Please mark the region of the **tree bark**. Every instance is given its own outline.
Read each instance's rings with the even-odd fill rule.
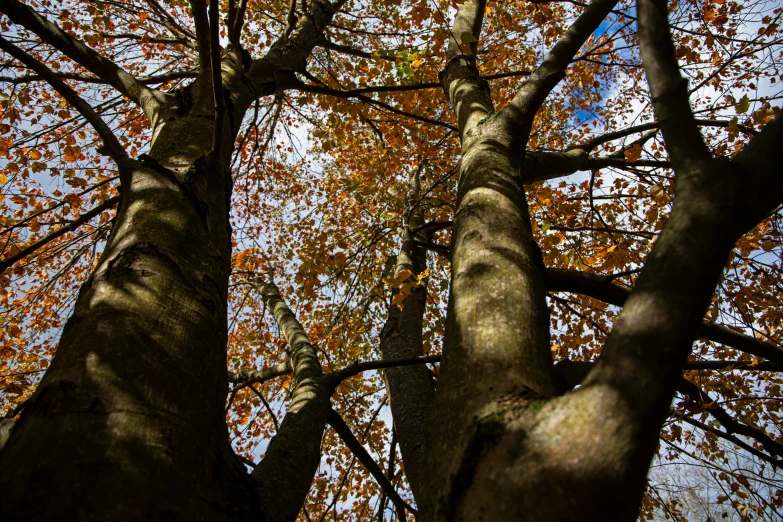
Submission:
[[[557,392],[549,345],[549,315],[545,300],[544,267],[539,248],[534,241],[524,189],[525,179],[537,179],[535,173],[523,173],[523,151],[536,113],[550,91],[557,85],[577,51],[617,2],[613,0],[596,0],[583,12],[521,88],[510,105],[495,113],[488,84],[479,77],[475,55],[486,2],[471,0],[460,5],[446,56],[447,62],[440,79],[459,122],[462,153],[452,239],[452,277],[445,342],[433,418],[433,432],[428,450],[430,472],[423,520],[536,520],[520,496],[527,496],[527,485],[492,466],[518,470],[523,460],[515,450],[520,442],[500,428],[508,410],[524,410]],[[505,463],[488,465],[493,447],[503,447]],[[465,46],[465,36],[471,34],[473,42]]]
[[[2,8],[8,16],[98,75],[107,73],[107,81],[144,108],[153,130],[149,156],[118,162],[122,190],[117,219],[98,266],[80,291],[74,310],[64,329],[55,357],[0,453],[0,486],[4,492],[0,518],[40,520],[171,520],[295,520],[316,469],[295,469],[297,477],[281,477],[273,488],[257,468],[254,481],[230,448],[224,410],[227,387],[226,343],[227,337],[226,303],[231,256],[230,204],[232,179],[228,168],[237,131],[248,107],[258,97],[277,91],[287,71],[303,69],[308,56],[340,3],[311,2],[310,13],[291,34],[277,41],[265,57],[248,63],[240,49],[226,49],[221,58],[222,89],[213,89],[211,71],[205,69],[178,99],[140,85],[130,75],[15,0]],[[220,123],[215,121],[215,93],[225,92],[227,113]],[[274,490],[299,492],[293,504],[264,496]],[[300,451],[301,447],[283,437],[274,444],[279,453]],[[40,491],[47,491],[47,502],[40,502]],[[288,425],[297,424],[293,410]]]
[[[160,127],[148,157],[121,166],[122,197],[116,222],[97,268],[81,289],[74,312],[65,327],[54,359],[0,454],[0,485],[6,493],[0,511],[6,519],[55,519],[96,520],[110,514],[113,520],[165,519],[214,520],[250,520],[259,514],[259,503],[246,472],[229,447],[224,408],[227,387],[225,349],[227,338],[226,305],[231,253],[231,233],[228,217],[231,183],[227,157],[208,159],[212,141],[212,83],[202,76],[190,88],[192,103],[183,116]],[[230,151],[234,135],[225,135],[226,151]],[[46,491],[50,500],[40,503],[40,490]]]
[[[425,364],[385,369],[385,377],[395,429],[405,465],[405,472],[415,498],[419,500],[427,474],[425,444],[434,394],[432,380]],[[391,302],[388,309],[388,316],[380,337],[380,349],[384,360],[403,359],[417,357],[424,355],[422,335],[423,320],[426,304],[427,294],[426,277],[399,305]],[[423,165],[410,175],[408,193],[406,197],[407,222],[402,234],[402,242],[391,278],[397,282],[405,272],[409,274],[402,283],[415,281],[427,268],[426,250],[414,244],[416,239],[428,240],[432,235],[425,230],[416,233],[412,232],[425,223],[419,202],[419,175]]]

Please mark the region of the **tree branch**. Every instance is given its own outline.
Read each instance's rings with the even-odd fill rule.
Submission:
[[[4,13],[11,21],[24,27],[34,33],[44,41],[88,70],[97,77],[102,79],[140,106],[150,118],[161,102],[163,94],[144,85],[126,71],[110,60],[102,56],[92,49],[63,30],[58,26],[39,15],[34,9],[16,0],[3,0],[0,4],[0,12]]]
[[[447,128],[451,130],[456,130],[452,125],[438,120],[400,110],[388,104],[364,95],[360,93],[361,89],[345,91],[334,89],[328,87],[304,83],[293,77],[286,80],[282,87],[286,89],[290,88],[298,90],[302,92],[308,92],[333,96],[344,99],[350,99],[354,98],[364,102],[384,109],[392,113],[396,114],[422,122]]]
[[[683,378],[680,383],[679,390],[685,395],[689,396],[698,402],[703,404],[706,411],[716,419],[726,430],[727,434],[732,434],[736,433],[756,440],[770,453],[779,457],[783,457],[783,445],[774,440],[762,430],[752,426],[742,423],[730,415],[726,410],[715,404],[715,401],[710,397],[708,393],[702,390],[694,383]]]
[[[577,271],[552,268],[546,268],[546,282],[547,290],[551,292],[567,292],[583,294],[615,306],[623,307],[632,289],[622,287],[614,284],[611,276],[600,275]],[[723,344],[756,356],[769,360],[779,367],[783,367],[783,348],[773,345],[723,326],[703,320],[697,329],[697,335],[703,339]]]
[[[616,0],[594,0],[582,13],[550,51],[544,60],[520,89],[504,112],[509,129],[523,142],[527,142],[535,115],[551,91],[565,76],[565,72],[580,48],[596,30],[618,2]]]
[[[272,312],[282,333],[290,347],[291,365],[296,383],[289,407],[277,433],[268,446],[265,457],[252,472],[252,477],[257,480],[260,495],[271,519],[282,522],[294,522],[307,495],[320,460],[320,446],[329,406],[329,394],[321,379],[322,373],[316,350],[293,313],[281,298],[278,288],[272,283],[256,281],[255,285],[268,309]]]
[[[66,84],[52,71],[46,66],[21,49],[4,38],[0,36],[0,48],[40,75],[72,106],[91,124],[103,141],[103,149],[117,164],[120,168],[124,168],[126,162],[129,158],[126,152],[110,128],[85,100],[80,97],[71,87]]]
[[[342,381],[365,371],[408,366],[428,363],[439,362],[441,357],[438,355],[433,355],[408,358],[394,359],[359,362],[340,370],[323,375],[327,386],[333,391]]]
[[[221,63],[221,52],[219,26],[219,13],[220,0],[212,0],[209,6],[209,27],[210,49],[210,60],[212,75],[212,83],[215,109],[213,137],[211,155],[216,161],[221,162],[222,147],[224,140],[224,125],[226,113],[226,103],[223,89]]]
[[[289,374],[293,371],[289,358],[285,362],[279,363],[271,367],[260,370],[244,370],[237,372],[228,372],[228,382],[235,383],[235,389],[258,383],[262,383],[280,376]]]
[[[385,493],[396,505],[405,509],[415,514],[416,510],[402,499],[382,470],[360,442],[355,437],[341,416],[330,407],[327,416],[327,421],[344,442],[351,451],[370,473],[374,477]]]
[[[204,0],[190,0],[194,24],[196,31],[196,38],[198,47],[199,63],[202,73],[210,70],[212,61],[210,52],[211,46],[211,39],[209,19],[207,13],[207,7]]]
[[[704,431],[712,433],[721,438],[729,441],[762,460],[771,464],[776,468],[783,468],[783,460],[776,459],[763,453],[729,433],[724,432],[705,424],[687,416],[683,416],[681,419],[685,422],[694,426]]]
[[[56,230],[52,231],[42,238],[20,250],[15,254],[8,257],[0,261],[0,274],[12,266],[18,261],[27,257],[57,238],[67,233],[75,230],[79,227],[105,211],[110,209],[119,203],[121,196],[114,196],[96,207],[84,213],[80,217]]]
[[[698,128],[689,103],[687,81],[681,76],[673,44],[668,29],[668,3],[655,0],[643,0],[638,2],[639,18],[639,36],[642,59],[653,102],[657,120],[660,124],[666,147],[679,176],[689,176],[692,171],[703,169],[702,163],[711,159],[711,155]]]

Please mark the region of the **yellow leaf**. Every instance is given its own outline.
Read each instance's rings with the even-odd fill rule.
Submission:
[[[28,156],[32,159],[37,161],[37,160],[41,159],[42,155],[41,152],[36,149],[33,149],[28,152]]]
[[[407,269],[403,269],[398,273],[396,274],[394,282],[397,284],[399,284],[406,280],[412,275],[411,271]]]

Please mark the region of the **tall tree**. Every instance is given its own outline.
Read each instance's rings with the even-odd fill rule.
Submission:
[[[0,431],[0,513],[7,519],[48,519],[355,520],[620,520],[699,517],[778,518],[783,502],[780,400],[783,365],[783,233],[781,229],[783,118],[777,108],[783,10],[774,5],[720,1],[462,2],[249,1],[143,0],[64,2],[7,0],[0,5],[2,84],[0,232],[0,297],[2,304],[0,403],[7,409]],[[700,467],[712,483],[702,505],[682,503],[664,491],[674,475],[655,471],[661,461]]]

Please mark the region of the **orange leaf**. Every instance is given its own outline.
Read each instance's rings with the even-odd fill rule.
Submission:
[[[636,162],[640,157],[642,152],[642,148],[640,144],[635,144],[625,151],[624,154],[626,158],[629,162]]]

